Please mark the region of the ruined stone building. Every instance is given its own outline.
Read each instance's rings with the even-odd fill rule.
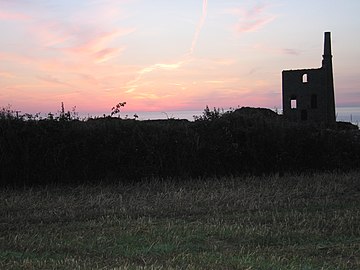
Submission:
[[[284,70],[282,73],[282,81],[283,113],[284,117],[292,121],[310,121],[330,125],[334,124],[336,120],[335,111],[334,84],[333,79],[332,54],[331,49],[331,32],[325,32],[324,43],[324,52],[321,68],[293,70]]]

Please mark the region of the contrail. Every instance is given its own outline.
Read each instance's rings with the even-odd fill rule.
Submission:
[[[164,64],[162,63],[154,64],[150,66],[144,68],[138,72],[138,76],[132,81],[127,84],[128,85],[126,93],[130,93],[137,89],[139,87],[137,83],[141,80],[143,75],[159,69],[170,70],[174,70],[179,68],[188,61],[189,61],[189,58],[193,53],[195,49],[202,29],[205,23],[207,15],[208,0],[203,0],[202,16],[198,24],[192,41],[190,50],[187,53],[183,55],[183,59],[171,64]]]
[[[192,43],[189,53],[190,55],[193,54],[194,51],[196,47],[201,31],[205,23],[207,15],[207,12],[208,0],[203,0],[203,5],[202,16],[200,21],[196,29]]]

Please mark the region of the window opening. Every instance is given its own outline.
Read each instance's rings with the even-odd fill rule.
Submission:
[[[312,109],[316,109],[318,107],[317,102],[317,95],[313,94],[312,96],[311,94],[311,107]]]
[[[295,96],[294,96],[292,97],[291,98],[291,102],[290,100],[291,106],[290,104],[291,108],[292,109],[297,109],[297,100]]]
[[[304,83],[308,83],[308,74],[303,74],[302,78],[302,82]]]

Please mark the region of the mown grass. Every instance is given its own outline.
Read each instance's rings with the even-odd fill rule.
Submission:
[[[0,191],[0,269],[7,269],[360,269],[360,173],[343,174],[322,174],[311,176],[252,177],[196,180],[151,180],[133,184],[122,183],[111,185],[107,184],[95,186],[85,185],[73,187],[44,187],[20,189],[4,189]]]

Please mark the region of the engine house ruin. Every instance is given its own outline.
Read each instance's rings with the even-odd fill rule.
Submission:
[[[336,123],[334,90],[333,73],[331,43],[331,32],[325,32],[324,37],[324,52],[321,68],[293,70],[286,70],[282,71],[282,90],[283,112],[284,117],[292,121],[306,121],[319,123],[323,123],[329,125]]]

